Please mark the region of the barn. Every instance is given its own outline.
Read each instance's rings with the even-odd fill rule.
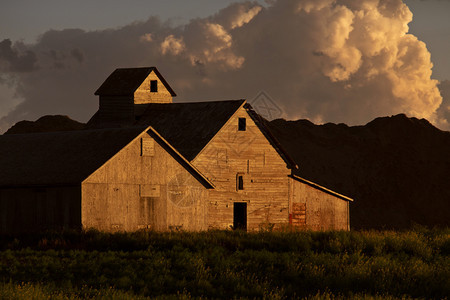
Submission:
[[[130,231],[146,228],[161,230],[179,229],[183,230],[236,229],[248,230],[293,228],[316,230],[350,230],[349,205],[352,199],[293,174],[298,167],[265,126],[264,121],[244,99],[217,101],[173,103],[174,91],[155,67],[116,69],[94,93],[99,97],[99,109],[88,122],[85,130],[74,132],[18,135],[0,138],[0,155],[3,147],[13,153],[14,159],[0,158],[0,166],[6,163],[10,174],[0,178],[0,200],[2,229],[7,231],[14,226],[25,229],[59,227],[95,228],[106,231]],[[32,142],[26,140],[34,140],[53,149],[43,150],[49,162],[40,161],[41,155],[28,153]],[[91,157],[90,167],[82,168],[82,158]],[[46,191],[46,200],[40,200],[38,189]],[[28,218],[18,218],[27,208]],[[129,137],[122,140],[115,137],[123,134]],[[46,162],[52,164],[53,168],[45,169]],[[50,172],[46,178],[39,172]],[[21,178],[21,174],[27,174],[28,180]],[[65,191],[52,192],[59,187]]]

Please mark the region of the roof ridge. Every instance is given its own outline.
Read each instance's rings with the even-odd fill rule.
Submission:
[[[162,105],[160,106],[167,105],[173,106],[178,105],[197,104],[211,104],[216,103],[235,102],[240,102],[242,103],[247,100],[245,99],[237,99],[233,100],[209,100],[203,101],[181,102],[163,103],[149,103],[145,104],[156,106],[157,105]]]
[[[116,68],[116,70],[132,69],[153,69],[157,68],[154,66],[150,66],[152,67],[134,67],[120,68]]]
[[[105,131],[123,131],[127,130],[132,131],[138,131],[139,129],[143,129],[148,128],[145,126],[132,126],[128,127],[102,128],[85,129],[77,130],[59,131],[37,132],[18,133],[16,134],[6,134],[0,135],[0,138],[5,137],[13,137],[36,136],[41,136],[48,135],[46,136],[55,135],[67,135],[81,133],[88,133]]]
[[[246,99],[242,98],[241,99],[237,99],[221,100],[207,100],[187,102],[181,102],[173,103],[171,104],[187,103],[209,103],[226,102],[233,102],[246,101]]]

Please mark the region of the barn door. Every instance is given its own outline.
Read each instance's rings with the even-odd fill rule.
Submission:
[[[247,230],[247,203],[241,202],[235,202],[234,204],[233,225],[233,229],[242,230]]]

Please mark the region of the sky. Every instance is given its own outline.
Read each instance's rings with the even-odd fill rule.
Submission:
[[[246,98],[252,103],[261,93],[269,98],[278,116],[290,119],[306,118],[316,123],[332,122],[353,125],[365,124],[376,117],[404,113],[411,117],[426,118],[439,128],[450,131],[450,60],[447,56],[450,48],[450,0],[440,0],[280,0],[241,2],[225,0],[132,0],[128,1],[112,0],[71,1],[61,0],[0,0],[0,133],[22,119],[33,120],[48,114],[62,114],[85,123],[99,106],[94,92],[116,67],[156,66],[178,95],[175,102],[236,99]]]

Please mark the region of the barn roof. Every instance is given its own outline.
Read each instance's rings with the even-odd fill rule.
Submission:
[[[0,135],[0,186],[64,184],[74,184],[79,183],[92,173],[143,131],[145,128],[136,127],[136,128],[61,132],[5,135]]]
[[[298,181],[308,185],[314,188],[322,191],[329,194],[346,201],[353,201],[353,199],[333,191],[322,186],[318,184],[305,179],[299,176],[293,174],[289,176]]]
[[[174,147],[189,161],[192,161],[209,142],[241,106],[244,106],[253,120],[264,135],[279,154],[285,161],[289,168],[294,169],[298,168],[297,165],[272,134],[265,124],[265,120],[260,117],[244,99],[238,100],[229,100],[179,103],[150,103],[134,124],[128,124],[128,126],[152,126]],[[87,128],[102,128],[122,126],[108,120],[102,120],[98,111],[87,124]]]
[[[95,92],[95,95],[114,96],[123,96],[132,95],[136,90],[148,76],[151,72],[155,72],[158,77],[172,96],[176,96],[176,94],[163,77],[159,72],[156,67],[143,67],[141,68],[124,68],[116,69]]]
[[[155,103],[149,104],[146,110],[136,123],[137,126],[149,125],[154,128],[189,161],[193,160],[197,155],[217,133],[231,117],[245,102],[245,100],[229,100],[227,101],[218,101],[183,103],[171,103],[165,104]]]
[[[0,186],[6,187],[23,186],[79,184],[96,170],[104,164],[133,140],[146,130],[161,146],[207,188],[211,188],[214,186],[172,146],[152,128],[148,127],[138,127],[115,129],[85,130],[81,131],[24,134],[0,135]]]

